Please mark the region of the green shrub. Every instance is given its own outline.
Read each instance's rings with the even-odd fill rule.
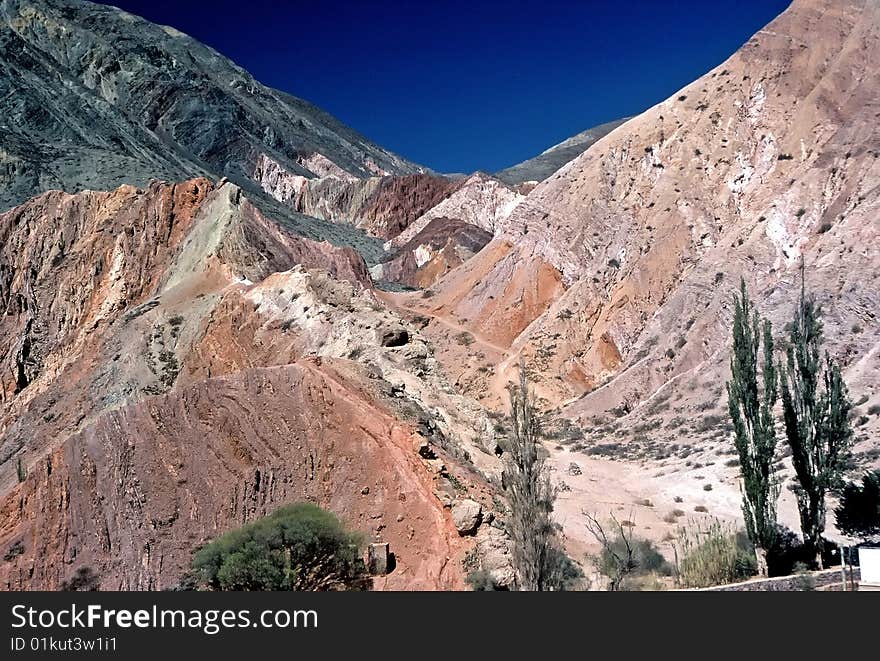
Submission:
[[[359,552],[360,536],[347,532],[336,516],[310,503],[303,502],[282,507],[271,514],[224,535],[197,551],[193,560],[193,568],[201,583],[212,590],[241,590],[245,591],[286,590],[314,591],[319,590],[368,589],[369,579]]]
[[[746,535],[731,528],[716,520],[707,525],[694,524],[679,529],[675,546],[679,560],[678,573],[679,583],[684,587],[707,587],[740,581],[755,574],[757,565],[753,550]]]

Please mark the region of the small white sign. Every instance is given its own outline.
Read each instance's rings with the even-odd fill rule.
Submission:
[[[859,583],[880,586],[880,548],[858,548],[861,578]]]

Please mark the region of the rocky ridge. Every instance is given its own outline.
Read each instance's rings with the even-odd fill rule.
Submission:
[[[245,186],[260,156],[267,155],[293,173],[310,178],[336,174],[364,177],[420,172],[425,170],[375,145],[312,104],[259,84],[251,75],[215,51],[172,28],[153,24],[110,6],[64,0],[2,0],[0,6],[0,95],[6,99],[0,129],[0,210],[4,210],[46,190],[112,189],[123,183],[144,186],[151,178],[178,181],[196,176],[228,177]]]

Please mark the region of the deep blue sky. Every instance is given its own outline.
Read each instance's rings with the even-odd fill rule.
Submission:
[[[441,172],[495,171],[535,155],[549,146],[594,125],[645,110],[720,63],[789,4],[789,0],[609,0],[604,2],[492,0],[349,1],[345,0],[276,1],[264,0],[115,0],[108,3],[184,31],[234,60],[264,83],[313,102],[383,146]]]

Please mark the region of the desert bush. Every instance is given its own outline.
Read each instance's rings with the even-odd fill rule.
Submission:
[[[17,541],[12,545],[11,545],[3,557],[4,562],[9,562],[13,560],[18,556],[23,554],[25,550],[23,545],[21,541]]]
[[[496,582],[489,571],[484,569],[478,569],[468,573],[466,580],[473,591],[494,591],[498,590],[498,586]]]
[[[77,569],[73,576],[69,579],[63,581],[59,587],[60,591],[98,591],[100,586],[100,578],[96,572],[90,566],[84,566]]]
[[[465,346],[469,346],[475,342],[475,338],[471,333],[466,331],[462,331],[455,336],[455,339],[458,344]]]
[[[596,516],[584,512],[587,528],[601,546],[600,554],[590,557],[601,574],[611,579],[609,589],[613,591],[632,589],[634,578],[657,574],[667,576],[674,573],[674,568],[665,559],[650,540],[633,537],[632,529],[633,523],[626,521],[619,521],[612,515],[607,523],[603,524]]]
[[[337,517],[313,504],[304,502],[282,507],[271,514],[225,534],[197,551],[193,560],[193,568],[201,583],[212,590],[240,590],[244,591],[285,590],[314,591],[322,590],[367,589],[369,580],[359,549],[362,540],[359,535],[347,531]]]
[[[704,416],[694,423],[693,430],[698,433],[703,433],[716,428],[724,421],[724,417],[716,414],[710,414]]]
[[[717,519],[706,525],[695,523],[680,528],[674,543],[678,560],[678,581],[684,587],[706,587],[739,581],[754,575],[757,569],[757,563],[752,546],[746,534],[721,523]]]

